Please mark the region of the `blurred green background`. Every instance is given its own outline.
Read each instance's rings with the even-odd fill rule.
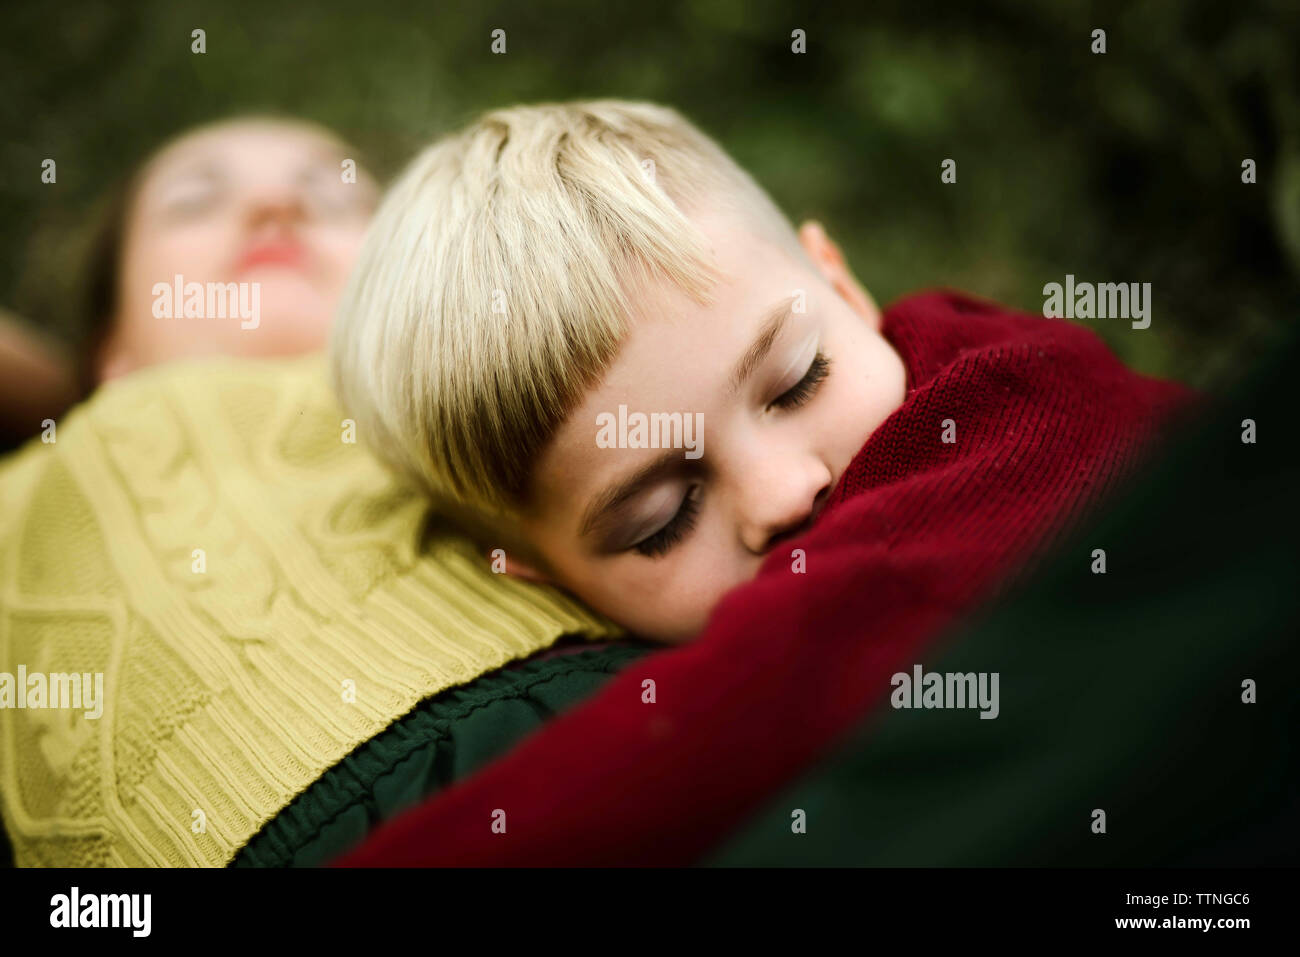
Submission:
[[[154,3],[79,2],[14,6],[5,11],[0,107],[7,139],[0,203],[5,223],[0,302],[65,338],[79,335],[73,303],[86,224],[122,177],[172,132],[230,113],[271,110],[318,119],[351,139],[381,177],[394,174],[419,146],[485,108],[523,101],[600,96],[652,99],[675,106],[724,144],[795,219],[819,218],[842,244],[857,274],[881,304],[921,287],[952,286],[1039,313],[1044,283],[1076,280],[1152,282],[1152,325],[1142,332],[1117,319],[1090,322],[1130,365],[1206,387],[1239,373],[1300,315],[1300,74],[1300,4],[1293,2],[1012,2],[932,4],[905,0],[823,6],[814,12],[778,2],[572,2],[450,5],[380,1],[295,5],[167,1]],[[1258,163],[1258,184],[1241,183],[1241,162],[1249,156]],[[57,159],[58,184],[40,183],[41,160]],[[190,53],[190,32],[207,30],[207,54]],[[490,53],[490,32],[507,30],[507,54]],[[1094,27],[1108,31],[1105,55],[1089,52]],[[957,160],[957,184],[939,182],[944,158]],[[807,53],[791,53],[791,30],[807,32]]]

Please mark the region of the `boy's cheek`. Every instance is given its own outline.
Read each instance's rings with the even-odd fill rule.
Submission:
[[[885,419],[900,407],[905,397],[906,373],[901,359],[891,345],[882,338],[876,337],[867,344],[852,375],[844,377],[845,391],[839,395],[835,408],[840,433],[844,438],[845,450],[851,458]]]
[[[753,577],[743,569],[731,569],[725,574],[719,573],[726,563],[716,561],[711,573],[699,572],[685,563],[671,575],[663,568],[625,569],[618,577],[608,574],[571,589],[578,598],[623,627],[643,637],[668,644],[682,644],[691,641],[704,629],[713,610],[731,588],[738,586]]]
[[[616,594],[607,594],[584,599],[594,608],[628,630],[645,638],[670,644],[679,644],[688,641],[700,631],[707,620],[708,609],[695,602],[689,601],[680,594],[675,594],[671,588],[648,589],[643,585],[629,583],[628,587]]]

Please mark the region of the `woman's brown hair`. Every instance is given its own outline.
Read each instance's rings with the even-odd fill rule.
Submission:
[[[98,385],[98,361],[116,316],[119,297],[119,281],[128,220],[139,187],[141,176],[156,149],[114,188],[91,229],[89,243],[82,268],[81,294],[75,306],[78,334],[75,374],[79,400],[89,396]]]

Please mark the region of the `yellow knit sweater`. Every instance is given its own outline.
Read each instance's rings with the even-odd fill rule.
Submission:
[[[466,541],[437,528],[421,495],[396,481],[349,436],[329,391],[322,357],[276,361],[211,360],[158,367],[110,384],[56,425],[53,443],[36,439],[0,463],[0,805],[19,865],[146,866],[224,865],[264,824],[327,769],[428,696],[550,645],[564,632],[611,638],[617,630],[560,593],[491,573],[487,559]],[[87,700],[65,708],[73,672],[92,696],[95,675],[103,675],[99,718]]]

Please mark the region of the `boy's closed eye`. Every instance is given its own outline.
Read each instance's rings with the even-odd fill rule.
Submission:
[[[630,546],[630,550],[649,558],[661,557],[686,538],[693,529],[701,506],[702,486],[695,484],[689,487],[678,508],[670,520],[656,531]],[[818,349],[801,379],[770,402],[767,407],[788,411],[796,409],[808,402],[828,376],[830,369],[830,358]]]
[[[787,410],[798,408],[809,400],[829,374],[830,368],[830,358],[818,350],[803,377],[794,385],[772,401],[769,407],[775,407]]]

